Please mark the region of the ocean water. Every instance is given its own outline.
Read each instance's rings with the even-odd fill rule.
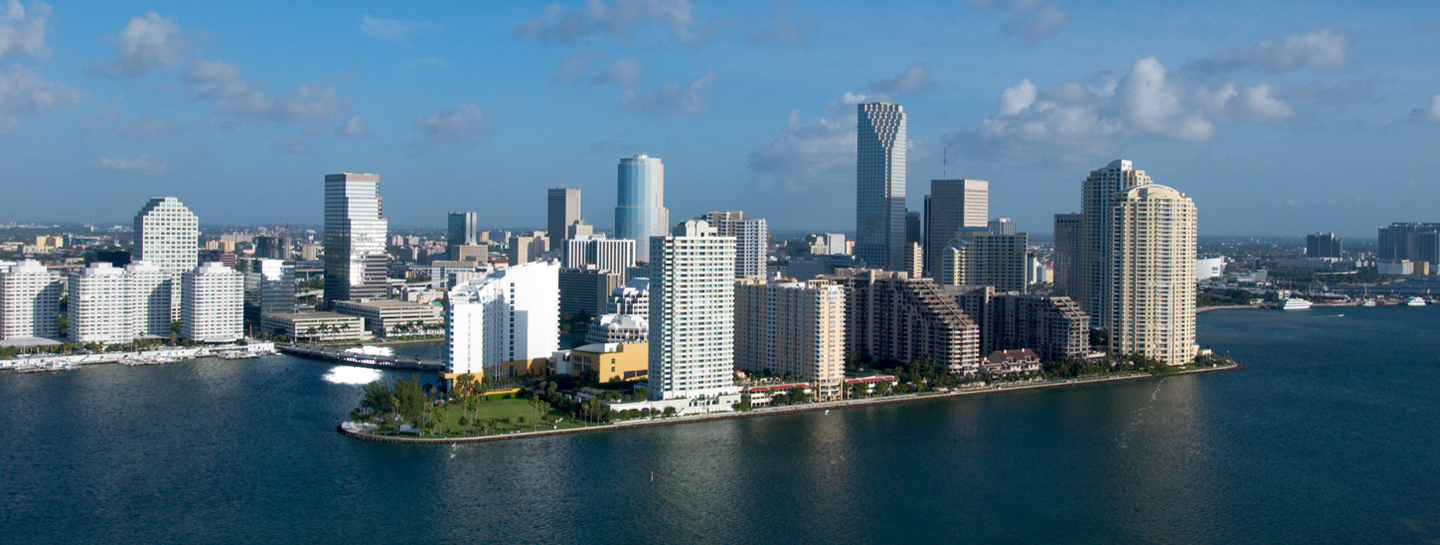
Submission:
[[[0,373],[0,543],[836,543],[1427,543],[1440,539],[1440,308],[1383,307],[1281,311],[1219,311],[1199,315],[1200,342],[1245,364],[1245,370],[844,410],[481,444],[418,446],[380,444],[344,439],[333,428],[355,404],[361,382],[377,376],[400,376],[281,356],[239,361],[208,360],[157,367],[102,366],[55,374]]]

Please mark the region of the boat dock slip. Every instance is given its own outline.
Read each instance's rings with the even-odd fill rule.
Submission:
[[[440,360],[407,356],[387,355],[368,352],[351,351],[344,348],[307,345],[279,345],[278,348],[284,353],[302,357],[332,361],[346,364],[384,369],[414,370],[440,372],[444,370],[445,364]]]

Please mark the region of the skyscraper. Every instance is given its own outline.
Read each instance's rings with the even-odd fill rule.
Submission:
[[[650,239],[650,254],[653,259],[649,264],[650,293],[649,330],[649,392],[652,400],[711,398],[738,393],[733,383],[734,361],[734,288],[735,240],[731,237],[722,237],[702,218],[679,223],[671,236],[658,236]]]
[[[1170,365],[1190,364],[1196,354],[1195,337],[1195,286],[1196,208],[1191,200],[1172,188],[1156,184],[1142,184],[1114,196],[1110,301],[1107,313],[1111,316],[1110,347],[1112,352],[1141,355],[1159,360]]]
[[[1082,232],[1080,262],[1083,280],[1071,296],[1091,318],[1092,328],[1110,329],[1110,321],[1107,313],[1110,297],[1112,261],[1111,256],[1114,225],[1112,221],[1115,199],[1129,188],[1152,183],[1143,170],[1135,170],[1129,160],[1116,159],[1102,169],[1091,172],[1083,184],[1082,197]]]
[[[765,276],[767,272],[769,235],[766,220],[759,218],[745,218],[742,211],[717,212],[713,211],[706,214],[705,218],[710,225],[715,228],[719,236],[736,238],[736,254],[735,273],[737,279],[755,276]]]
[[[945,247],[954,236],[957,230],[964,228],[986,228],[988,219],[988,181],[960,179],[937,179],[931,181],[931,189],[925,200],[924,258],[925,262],[925,275],[933,277],[939,275]]]
[[[922,223],[923,219],[920,211],[909,211],[906,215],[906,243],[918,243],[923,244],[922,231]]]
[[[1082,232],[1082,214],[1067,213],[1054,215],[1054,262],[1053,276],[1054,294],[1074,298],[1077,290],[1083,281],[1083,276],[1080,264]]]
[[[208,262],[182,275],[182,302],[181,337],[195,342],[210,343],[235,342],[243,336],[243,301],[244,283],[243,274],[218,262]]]
[[[769,281],[753,277],[737,281],[735,289],[735,364],[737,369],[752,372],[768,371],[777,375],[789,375],[811,383],[818,397],[828,399],[839,397],[844,372],[845,352],[845,292],[837,283],[821,280],[802,282],[790,280]]]
[[[447,237],[446,241],[447,251],[447,257],[451,260],[460,260],[459,249],[462,246],[474,245],[478,244],[477,217],[475,212],[450,212],[447,219]]]
[[[1026,293],[1026,248],[1028,237],[1027,233],[1009,234],[997,234],[985,228],[969,228],[959,230],[943,251],[939,269],[934,276],[940,285],[980,285],[991,286],[1001,293],[1009,292]]]
[[[378,191],[379,175],[373,174],[340,173],[325,176],[324,273],[324,298],[326,302],[384,297],[387,289],[386,248],[387,221],[383,216],[382,200]]]
[[[665,236],[669,220],[668,211],[664,206],[664,168],[660,159],[641,154],[621,159],[618,167],[617,200],[615,215],[616,238],[636,240],[636,260],[649,263],[650,236]]]
[[[495,376],[510,374],[501,370],[507,362],[525,362],[548,357],[559,348],[559,266],[554,260],[517,265],[491,273],[484,277],[459,284],[451,290],[446,311],[446,379],[465,374],[476,374],[478,378],[485,373]]]
[[[870,267],[893,271],[904,270],[904,244],[906,237],[906,123],[902,105],[881,103],[858,104],[856,212],[856,255]]]
[[[1011,218],[996,218],[988,221],[988,229],[993,233],[997,235],[1014,235],[1016,232],[1016,224]]]
[[[157,197],[152,199],[134,216],[132,261],[147,261],[172,275],[172,320],[180,318],[180,301],[181,276],[195,267],[198,261],[198,219],[179,201],[172,197]]]
[[[33,260],[26,260],[19,263],[0,261],[0,340],[11,340],[19,338],[58,338],[60,334],[58,322],[60,297],[64,289],[60,274]]]
[[[576,188],[561,187],[548,189],[547,216],[547,235],[554,246],[566,238],[566,228],[575,222],[581,220],[581,191]]]
[[[1317,233],[1307,235],[1306,257],[1313,258],[1338,258],[1342,257],[1343,251],[1343,241],[1333,233]]]

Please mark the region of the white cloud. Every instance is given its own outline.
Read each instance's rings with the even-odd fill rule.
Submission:
[[[750,31],[747,38],[753,43],[765,45],[775,44],[802,49],[808,48],[809,36],[821,28],[821,20],[811,17],[796,18],[789,13],[780,13],[769,28],[757,28]]]
[[[616,85],[630,87],[638,85],[643,81],[643,73],[646,68],[644,64],[634,57],[626,57],[610,61],[606,53],[598,50],[582,49],[563,61],[552,80],[555,84],[577,84],[581,82],[587,82],[593,85]]]
[[[319,81],[299,85],[293,90],[277,95],[270,95],[270,83],[245,81],[235,66],[221,61],[199,60],[190,65],[180,76],[181,81],[191,85],[190,94],[195,100],[215,102],[215,116],[233,116],[237,118],[251,118],[283,122],[326,122],[344,119],[352,106],[352,99],[339,96],[336,85],[333,81]]]
[[[1068,11],[1048,0],[967,0],[971,9],[980,13],[1001,12],[1010,13],[1009,17],[1001,29],[1004,34],[1024,40],[1032,44],[1057,34],[1070,22]]]
[[[335,132],[335,136],[346,137],[370,137],[372,134],[366,121],[358,115],[351,115],[348,119],[339,126]]]
[[[1336,69],[1344,67],[1348,61],[1348,52],[1353,40],[1353,33],[1326,29],[1288,36],[1279,41],[1262,40],[1255,44],[1223,50],[1212,56],[1187,62],[1182,68],[1199,72],[1223,72],[1250,69],[1259,69],[1271,73],[1280,73],[1309,68]]]
[[[8,0],[3,13],[0,13],[0,59],[25,56],[30,56],[42,58],[48,57],[48,53],[44,47],[46,19],[51,13],[50,7],[44,3],[32,3],[28,15],[24,6],[17,0]]]
[[[360,29],[361,33],[371,38],[410,46],[409,37],[413,35],[431,35],[441,33],[445,26],[433,23],[406,21],[376,17],[367,14],[362,15]]]
[[[1201,141],[1210,139],[1213,135],[1213,127],[1209,121],[1200,117],[1198,113],[1182,107],[1179,86],[1166,78],[1166,71],[1157,59],[1150,57],[1135,62],[1126,77],[1122,79],[1116,91],[1116,102],[1111,104],[1110,113],[1115,114],[1130,126],[1143,131],[1180,140]]]
[[[638,93],[634,88],[627,88],[622,94],[620,107],[629,112],[660,116],[674,114],[699,115],[713,106],[714,84],[718,78],[712,70],[683,86],[677,83],[665,83],[658,88]]]
[[[633,86],[641,83],[645,66],[634,57],[626,57],[611,62],[604,71],[593,77],[592,81],[597,85],[610,85]]]
[[[117,77],[133,77],[143,75],[156,66],[175,66],[193,46],[172,18],[165,18],[154,12],[150,12],[145,16],[132,18],[116,40],[117,59],[108,64],[91,63],[84,68],[90,74]]]
[[[546,42],[571,43],[594,34],[604,34],[619,42],[628,43],[637,29],[651,23],[665,25],[681,43],[694,46],[702,44],[712,36],[719,23],[714,21],[704,26],[697,25],[691,2],[687,0],[615,0],[608,4],[601,0],[586,0],[582,8],[573,10],[552,3],[540,17],[522,24],[516,31],[522,38]]]
[[[311,151],[304,141],[296,138],[282,138],[273,143],[272,148],[283,154],[305,154]]]
[[[893,78],[877,81],[873,80],[868,83],[869,92],[878,95],[891,95],[895,96],[916,95],[922,94],[934,89],[936,85],[931,78],[932,70],[922,63],[917,62],[908,67],[905,71]]]
[[[845,184],[854,177],[857,132],[856,125],[856,104],[866,101],[869,97],[846,92],[837,100],[827,104],[827,116],[814,120],[803,120],[798,111],[790,112],[778,137],[771,144],[748,155],[748,168],[752,175],[755,188],[761,191],[780,190],[793,193],[819,186]]]
[[[1275,97],[1275,87],[1264,84],[1242,88],[1231,82],[1217,89],[1197,89],[1195,95],[1197,103],[1201,105],[1206,113],[1223,117],[1232,121],[1257,123],[1278,122],[1288,120],[1294,116],[1293,108]]]
[[[414,156],[422,155],[430,149],[438,145],[454,143],[467,139],[475,135],[487,126],[492,115],[491,111],[482,110],[473,102],[464,102],[453,108],[448,108],[429,115],[418,115],[414,118],[412,128],[421,134],[408,144],[415,150]],[[480,145],[484,143],[483,139],[472,140],[471,145]]]
[[[1440,92],[1431,97],[1427,108],[1419,108],[1411,111],[1410,119],[1416,121],[1427,121],[1433,123],[1440,123]]]
[[[153,161],[147,154],[141,154],[132,159],[122,157],[116,158],[100,158],[90,168],[94,171],[139,174],[160,174],[165,172],[168,167],[166,163]]]
[[[15,114],[34,114],[57,108],[72,106],[86,99],[86,93],[62,83],[46,80],[37,73],[21,65],[12,65],[0,72],[0,134],[8,133],[18,123]]]

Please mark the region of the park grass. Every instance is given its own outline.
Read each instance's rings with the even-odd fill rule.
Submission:
[[[565,419],[557,424],[541,422],[536,428],[537,415],[528,400],[516,399],[493,399],[478,404],[477,408],[468,412],[469,419],[477,421],[491,421],[495,423],[495,427],[490,434],[518,431],[530,431],[538,429],[565,429],[585,426],[582,422],[574,421],[564,412],[552,408],[546,415],[553,419]],[[441,425],[441,436],[468,436],[481,435],[474,421],[465,427],[459,424],[460,417],[467,415],[463,404],[456,403],[441,408],[444,412],[444,419]],[[523,416],[524,422],[519,422]]]

